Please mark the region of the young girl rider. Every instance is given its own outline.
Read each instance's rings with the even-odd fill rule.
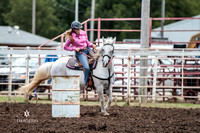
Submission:
[[[87,56],[89,53],[90,48],[88,47],[93,47],[91,48],[96,49],[96,46],[93,44],[89,42],[87,35],[85,31],[81,30],[82,26],[80,22],[78,21],[73,21],[71,24],[71,29],[67,31],[66,32],[65,39],[66,37],[66,42],[64,46],[64,49],[70,51],[74,51],[76,52],[76,56],[79,60],[83,66],[84,68],[84,73],[85,89],[89,90],[92,88],[88,88],[88,84],[87,84],[89,80],[90,70],[90,69]],[[82,53],[80,53],[81,51]],[[84,54],[82,54],[83,52]],[[86,55],[84,55],[85,53]]]

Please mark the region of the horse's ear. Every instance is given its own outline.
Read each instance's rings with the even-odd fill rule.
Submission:
[[[105,42],[104,35],[102,38],[102,42],[104,43]]]
[[[113,44],[115,44],[116,40],[116,36],[113,40]]]

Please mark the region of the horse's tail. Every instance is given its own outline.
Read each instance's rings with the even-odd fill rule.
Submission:
[[[29,95],[35,88],[36,87],[42,82],[45,80],[49,79],[51,76],[51,70],[53,63],[54,62],[50,62],[46,63],[40,66],[37,70],[35,74],[33,79],[32,79],[31,83],[28,84],[19,88],[19,91],[24,92]]]

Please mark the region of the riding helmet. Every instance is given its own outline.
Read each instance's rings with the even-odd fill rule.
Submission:
[[[71,24],[71,28],[74,29],[81,29],[82,27],[81,23],[78,21],[73,21]]]

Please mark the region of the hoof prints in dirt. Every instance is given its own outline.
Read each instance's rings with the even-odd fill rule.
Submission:
[[[52,118],[51,113],[51,105],[43,104],[28,104],[0,103],[0,131],[3,132],[200,132],[200,109],[168,109],[156,108],[134,107],[126,107],[112,106],[108,112],[111,115],[107,116],[103,116],[101,112],[99,112],[99,106],[81,106],[81,113],[80,118]],[[23,114],[27,110],[29,114]]]

